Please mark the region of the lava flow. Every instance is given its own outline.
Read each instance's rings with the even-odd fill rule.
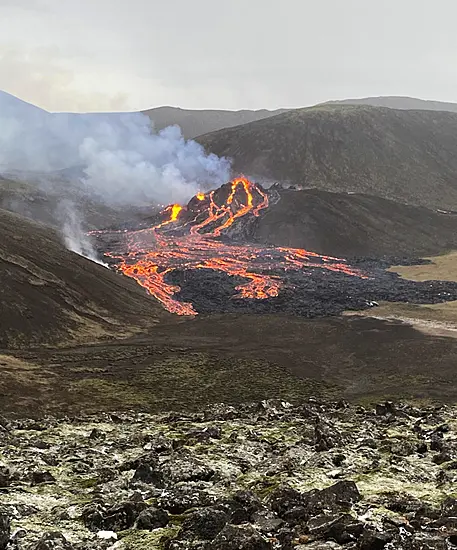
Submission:
[[[167,274],[175,270],[211,269],[225,272],[230,275],[244,278],[246,282],[235,287],[238,293],[233,299],[265,299],[277,297],[283,284],[281,276],[290,270],[301,271],[307,268],[320,268],[361,277],[361,273],[350,267],[342,260],[299,249],[271,247],[230,242],[221,239],[230,228],[234,229],[237,221],[259,216],[262,210],[268,207],[269,199],[267,192],[245,178],[238,178],[216,191],[197,194],[186,207],[171,204],[160,213],[161,221],[150,228],[125,232],[127,250],[123,252],[111,250],[105,253],[125,275],[133,278],[161,302],[168,311],[181,315],[193,315],[197,313],[191,303],[181,302],[175,298],[180,288],[167,282]]]

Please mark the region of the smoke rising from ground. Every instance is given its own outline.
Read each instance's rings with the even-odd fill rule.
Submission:
[[[57,217],[60,221],[65,244],[68,249],[97,263],[106,266],[99,258],[89,238],[82,228],[82,220],[73,203],[65,200],[60,202],[57,213]]]
[[[50,172],[78,167],[81,185],[89,195],[97,196],[107,204],[117,206],[139,206],[154,202],[162,204],[174,202],[185,202],[199,190],[217,187],[230,179],[230,163],[225,159],[206,153],[198,143],[184,140],[178,127],[169,127],[155,134],[148,117],[140,113],[124,114],[50,114],[0,91],[0,173],[15,170],[38,172]]]

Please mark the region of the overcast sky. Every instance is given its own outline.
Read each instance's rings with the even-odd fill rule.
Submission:
[[[228,109],[298,107],[334,99],[375,95],[404,95],[457,102],[457,1],[448,0],[252,0],[0,0],[0,88],[51,111],[134,110],[163,105],[172,105],[190,108],[224,108]]]

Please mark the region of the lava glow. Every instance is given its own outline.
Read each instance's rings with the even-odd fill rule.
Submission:
[[[265,191],[245,178],[237,178],[231,182],[225,199],[221,197],[221,190],[197,194],[186,207],[171,204],[161,212],[162,222],[146,229],[125,232],[126,252],[112,251],[104,253],[115,261],[116,267],[126,275],[133,278],[161,302],[168,311],[181,315],[193,315],[197,313],[191,304],[179,301],[175,297],[181,288],[166,282],[166,275],[174,270],[213,269],[244,278],[246,282],[236,287],[238,293],[234,298],[265,299],[277,296],[283,284],[281,275],[289,271],[302,271],[308,268],[320,268],[356,276],[362,276],[360,272],[350,267],[342,260],[299,249],[270,247],[248,244],[240,244],[221,240],[229,228],[234,227],[239,220],[248,216],[258,217],[263,209],[268,208],[269,198]]]

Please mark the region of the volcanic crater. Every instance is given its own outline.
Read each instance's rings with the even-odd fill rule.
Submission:
[[[376,261],[360,258],[350,261],[301,249],[271,245],[267,242],[260,244],[253,239],[257,223],[270,206],[281,200],[281,190],[275,187],[267,189],[241,176],[215,190],[195,195],[185,207],[177,204],[170,205],[157,214],[138,223],[126,224],[122,227],[90,232],[111,268],[133,278],[161,303],[169,311],[178,315],[193,316],[199,313],[284,313],[309,317],[336,315],[346,310],[360,310],[376,306],[379,301],[422,303],[436,303],[457,299],[457,283],[441,281],[414,282],[405,280],[385,269],[388,262],[380,260]]]

